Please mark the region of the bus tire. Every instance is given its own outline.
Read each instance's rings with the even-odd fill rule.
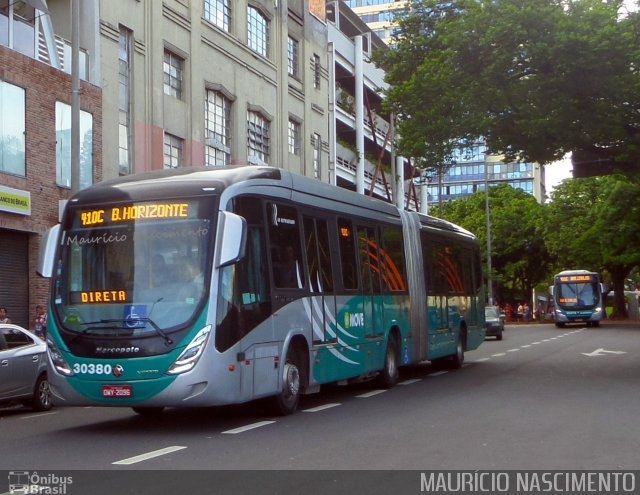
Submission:
[[[132,407],[132,410],[136,413],[144,417],[156,417],[160,416],[164,409],[164,407]]]
[[[464,362],[464,357],[465,343],[464,334],[461,330],[457,339],[456,348],[456,352],[450,359],[449,363],[451,368],[456,369],[461,368]]]
[[[392,333],[389,336],[385,356],[384,366],[380,372],[377,381],[377,385],[385,389],[389,389],[395,386],[399,379],[399,349],[396,334]]]
[[[563,323],[556,322],[555,325],[558,328],[564,328],[565,324]]]
[[[291,348],[288,352],[283,371],[283,377],[282,388],[280,392],[272,398],[272,404],[275,413],[283,416],[293,414],[296,410],[298,406],[302,384],[301,371],[298,359],[296,357],[297,355]]]

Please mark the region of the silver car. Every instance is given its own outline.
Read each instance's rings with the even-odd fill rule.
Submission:
[[[52,406],[50,386],[47,380],[47,353],[46,342],[20,326],[11,324],[0,324],[0,403],[18,400],[27,406],[39,411],[49,410]]]

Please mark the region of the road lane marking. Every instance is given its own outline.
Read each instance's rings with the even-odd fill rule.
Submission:
[[[355,396],[358,398],[367,398],[381,394],[387,392],[387,390],[383,389],[377,389],[379,390],[375,390],[362,394]]]
[[[432,373],[427,376],[432,377],[443,375],[448,373],[448,371],[444,370],[442,371],[440,371]]]
[[[480,358],[475,360],[474,362],[483,362],[488,361],[491,359],[488,357],[486,358]]]
[[[523,348],[528,348],[532,346],[529,344],[527,345],[520,346]]]
[[[415,378],[417,379],[411,379],[403,381],[398,383],[399,386],[404,386],[419,382],[423,380],[421,379]]]
[[[342,405],[339,403],[330,403],[320,406],[319,406],[312,408],[303,410],[302,412],[308,412],[313,413],[317,412],[336,407]]]
[[[49,415],[57,414],[57,411],[49,411],[51,412],[47,412],[21,417],[22,420],[27,419],[41,417]]]
[[[111,464],[118,465],[128,465],[140,462],[164,455],[181,450],[188,448],[185,446],[172,446],[168,447],[129,458],[114,462]]]
[[[538,345],[542,342],[533,342],[532,345]]]
[[[275,420],[270,420],[264,421],[254,423],[233,429],[224,431],[223,430],[222,434],[237,434],[275,423]]]
[[[498,354],[493,354],[492,357],[499,357],[504,356],[507,354],[505,353],[496,353]]]
[[[513,348],[515,349],[510,349],[506,351],[508,352],[515,352],[520,351],[520,348]]]

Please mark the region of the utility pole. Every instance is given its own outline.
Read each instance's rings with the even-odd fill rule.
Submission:
[[[494,305],[492,283],[492,276],[491,231],[490,211],[489,200],[489,192],[488,171],[489,165],[485,160],[485,199],[486,221],[487,254],[487,265],[488,275],[487,279],[488,297],[488,301],[489,305]]]
[[[79,6],[80,0],[71,0],[72,34],[72,61],[71,59],[72,87],[71,124],[71,192],[74,195],[80,188],[80,88],[79,65],[79,35],[80,23]]]

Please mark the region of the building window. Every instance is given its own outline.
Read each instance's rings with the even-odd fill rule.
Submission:
[[[300,155],[301,124],[293,120],[289,119],[288,124],[288,150],[290,154]]]
[[[319,55],[315,54],[313,56],[313,84],[315,89],[320,89],[321,73],[321,68],[320,59]]]
[[[130,82],[131,78],[131,66],[130,62],[131,44],[132,35],[130,30],[121,26],[119,38],[119,134],[118,143],[119,141],[119,174],[124,175],[128,174],[132,171],[131,160],[131,117],[130,113],[131,103],[131,86]]]
[[[270,147],[269,126],[269,122],[264,116],[257,112],[249,111],[248,114],[248,158],[254,157],[264,163],[269,163]]]
[[[14,174],[22,176],[26,176],[25,147],[25,125],[26,120],[25,107],[25,90],[15,85],[0,81],[0,172]]]
[[[56,120],[56,184],[63,187],[71,187],[71,106],[61,102],[56,102],[55,106]],[[79,188],[82,189],[89,187],[93,181],[93,163],[92,159],[93,153],[92,143],[93,129],[93,118],[91,114],[84,111],[80,111],[80,167]]]
[[[205,115],[205,137],[206,141],[205,152],[205,162],[206,166],[224,166],[229,164],[231,155],[230,146],[230,119],[231,101],[218,91],[210,90],[206,90]]]
[[[313,157],[313,170],[314,178],[319,179],[321,178],[321,147],[322,143],[320,134],[314,133],[312,137]]]
[[[168,50],[164,50],[164,94],[172,96],[182,100],[184,65],[184,60]]]
[[[299,43],[296,39],[289,37],[288,40],[288,74],[292,76],[297,78],[299,75]]]
[[[204,0],[204,17],[205,19],[224,31],[229,33],[229,29],[231,17],[231,9],[229,0]]]
[[[165,132],[164,135],[164,169],[175,169],[183,164],[183,140],[180,138]]]
[[[257,8],[249,6],[247,9],[247,22],[248,46],[255,52],[264,57],[267,57],[269,48],[269,24],[268,20]]]

